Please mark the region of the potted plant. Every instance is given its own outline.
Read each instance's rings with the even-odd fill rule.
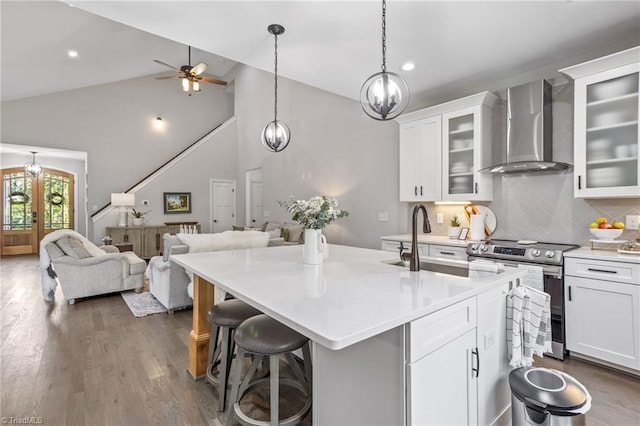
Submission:
[[[304,229],[304,245],[303,255],[304,263],[309,264],[318,264],[322,263],[323,253],[325,241],[321,233],[322,229],[336,219],[348,216],[348,211],[337,209],[338,203],[336,199],[323,196],[317,196],[313,197],[308,200],[297,200],[291,195],[288,201],[279,201],[280,205],[286,208],[288,212],[292,214],[292,219],[300,224]]]
[[[150,210],[145,212],[137,211],[133,208],[131,214],[133,218],[133,225],[135,226],[139,226],[143,225],[144,215],[150,212]]]
[[[450,239],[453,239],[458,238],[459,234],[460,236],[461,227],[459,214],[454,214],[450,220],[450,225],[448,228],[448,235]]]

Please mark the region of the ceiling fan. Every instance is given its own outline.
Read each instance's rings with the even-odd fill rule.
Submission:
[[[196,92],[200,91],[200,82],[204,82],[226,86],[226,82],[210,76],[203,74],[206,70],[208,66],[202,62],[194,66],[191,66],[191,46],[189,46],[189,65],[183,65],[179,68],[173,66],[159,60],[155,60],[153,61],[165,66],[177,72],[177,75],[155,77],[155,79],[163,80],[164,79],[181,79],[181,82],[183,91],[188,92],[192,90]]]

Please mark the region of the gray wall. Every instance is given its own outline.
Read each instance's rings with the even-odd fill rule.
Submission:
[[[124,191],[153,171],[189,145],[233,115],[233,96],[219,85],[205,85],[200,93],[190,96],[181,91],[177,81],[154,80],[151,76],[19,100],[3,102],[1,122],[3,143],[65,149],[88,152],[88,198],[89,214],[93,213],[93,207],[100,208],[109,203],[111,193]],[[166,124],[164,131],[157,131],[153,126],[153,122],[159,115]],[[182,186],[188,192],[188,177]]]
[[[215,178],[224,179],[235,179],[237,172],[237,130],[235,120],[231,120],[209,140],[199,145],[190,153],[135,192],[136,202],[135,210],[150,211],[143,216],[145,225],[157,225],[166,222],[189,221],[196,221],[200,223],[202,232],[210,232],[210,180]],[[163,192],[191,192],[192,213],[164,214],[163,197]],[[106,214],[95,221],[93,240],[98,242],[106,233],[105,227],[118,226],[118,208],[113,208]],[[143,200],[149,200],[149,206],[142,206]],[[133,220],[129,217],[129,226]]]
[[[406,205],[398,203],[398,125],[393,122],[379,122],[366,117],[358,102],[279,77],[278,118],[289,125],[292,135],[290,145],[282,152],[275,154],[264,149],[260,141],[260,134],[267,122],[273,119],[273,74],[242,65],[233,70],[235,81],[235,109],[238,120],[238,193],[238,200],[244,200],[246,170],[263,167],[263,195],[264,211],[271,221],[290,221],[290,215],[276,202],[292,195],[301,200],[316,195],[325,195],[337,198],[341,207],[349,211],[350,216],[336,221],[324,230],[329,242],[363,247],[380,248],[379,238],[405,228]],[[378,212],[389,212],[389,222],[378,222]],[[245,218],[244,205],[239,205],[237,218]]]

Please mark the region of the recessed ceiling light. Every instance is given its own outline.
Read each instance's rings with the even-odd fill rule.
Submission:
[[[67,53],[69,57],[74,58],[78,56],[78,52],[73,50],[69,50]]]
[[[410,71],[414,69],[415,68],[415,64],[411,62],[407,62],[402,65],[401,69],[405,71]]]

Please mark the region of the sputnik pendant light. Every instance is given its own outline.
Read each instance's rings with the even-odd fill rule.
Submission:
[[[361,89],[360,100],[362,108],[367,115],[377,120],[389,120],[394,118],[401,114],[407,106],[409,101],[409,89],[407,84],[401,76],[395,73],[386,71],[386,0],[382,0],[382,71],[374,74],[365,81]]]
[[[32,177],[36,177],[42,174],[43,170],[42,166],[36,162],[35,157],[35,156],[37,152],[31,151],[31,152],[33,156],[32,162],[30,163],[25,164],[25,172],[30,174]]]
[[[268,123],[262,131],[261,138],[263,146],[268,150],[274,152],[279,152],[285,149],[288,145],[290,141],[290,131],[287,125],[283,122],[278,120],[277,116],[278,86],[278,64],[277,47],[278,35],[283,34],[285,30],[283,26],[276,24],[268,25],[268,32],[274,35],[275,44],[274,55],[274,62],[275,66],[274,77],[274,120]]]

